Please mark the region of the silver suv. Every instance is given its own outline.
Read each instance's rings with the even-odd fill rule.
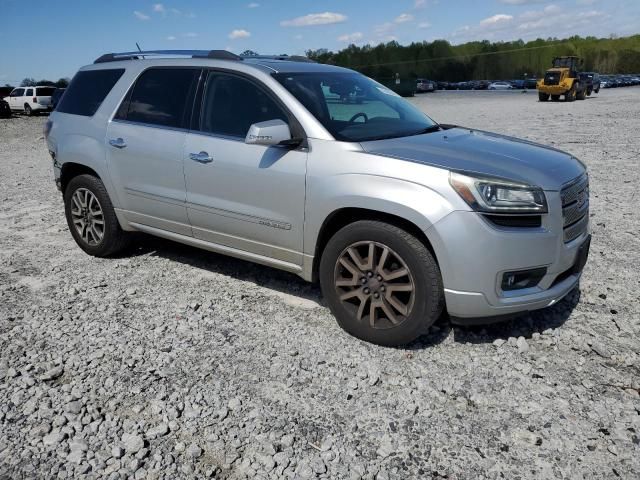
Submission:
[[[291,57],[240,57],[224,51],[152,51],[104,55],[78,72],[45,128],[56,183],[63,194],[68,227],[79,246],[90,255],[109,256],[126,247],[129,231],[139,231],[296,273],[307,281],[319,281],[326,301],[342,328],[357,337],[380,345],[400,345],[412,341],[436,320],[444,308],[456,322],[476,323],[553,305],[576,287],[589,252],[588,175],[582,162],[559,150],[487,132],[437,123],[384,86],[354,71]]]

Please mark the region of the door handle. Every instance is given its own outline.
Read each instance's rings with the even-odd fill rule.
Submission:
[[[198,153],[190,153],[189,156],[190,159],[203,164],[210,163],[214,160],[213,159],[207,152],[203,151],[202,151]]]
[[[119,138],[109,140],[109,144],[114,147],[120,149],[124,148],[127,146],[125,142],[122,138],[119,137]]]

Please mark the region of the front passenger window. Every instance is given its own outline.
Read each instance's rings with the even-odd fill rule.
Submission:
[[[287,115],[262,88],[250,81],[238,76],[213,72],[209,75],[204,93],[200,119],[200,131],[221,135],[244,138],[252,124],[268,120],[280,119],[288,123]]]

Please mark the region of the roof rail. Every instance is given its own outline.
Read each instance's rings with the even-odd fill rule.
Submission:
[[[114,53],[108,53],[101,56],[94,61],[94,64],[125,60],[129,60],[142,59],[148,56],[162,56],[166,57],[181,56],[185,56],[193,58],[205,58],[223,60],[232,60],[236,61],[243,60],[243,58],[231,52],[224,50],[152,50],[148,51],[141,51]]]
[[[253,55],[241,56],[241,58],[246,59],[279,60],[286,61],[290,61],[310,63],[317,63],[317,62],[307,57],[298,55],[294,55],[290,56],[285,54],[286,55]]]

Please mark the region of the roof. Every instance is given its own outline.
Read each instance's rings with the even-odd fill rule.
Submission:
[[[150,62],[162,59],[166,65],[167,59],[173,59],[177,64],[194,65],[205,65],[210,61],[215,61],[217,65],[221,62],[232,64],[241,64],[247,66],[252,66],[269,73],[284,72],[300,72],[329,71],[344,72],[349,70],[340,67],[317,63],[307,57],[282,55],[274,56],[239,56],[224,50],[156,50],[132,52],[112,53],[104,54],[94,61],[94,64],[110,64],[116,62],[120,64],[129,61]]]

